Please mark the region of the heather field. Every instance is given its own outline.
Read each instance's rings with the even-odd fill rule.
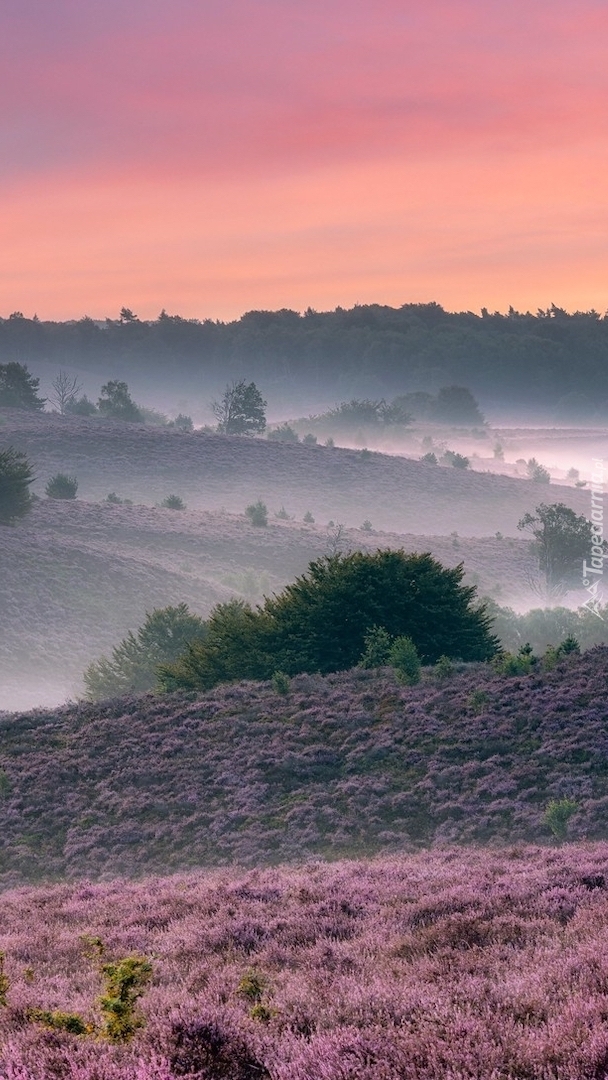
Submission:
[[[608,1074],[608,845],[583,843],[558,849],[517,845],[498,851],[447,848],[434,852],[364,861],[310,862],[287,868],[219,871],[96,885],[86,882],[4,892],[0,936],[8,985],[2,1010],[1,1080],[347,1080],[603,1080]],[[99,963],[95,942],[103,943],[105,964],[131,955],[148,959],[153,974],[135,1009],[141,1025],[131,1040],[114,1044],[104,1034]],[[69,1014],[90,1032],[75,1035],[58,1028],[58,1013]]]
[[[608,801],[608,648],[600,647],[566,659],[549,671],[511,677],[494,674],[491,665],[471,665],[441,681],[428,670],[422,683],[410,688],[397,682],[392,671],[354,670],[324,677],[305,675],[294,678],[287,696],[278,694],[270,683],[227,684],[203,695],[143,696],[1,718],[0,883],[6,885],[81,877],[139,876],[205,866],[237,864],[252,866],[318,856],[337,858],[406,850],[441,843],[551,841],[545,811],[551,800],[572,799],[576,809],[568,825],[570,839],[604,839]]]
[[[254,528],[244,516],[218,511],[173,511],[163,508],[42,500],[17,527],[0,529],[0,611],[0,708],[29,708],[82,694],[82,672],[91,661],[108,652],[131,629],[136,629],[151,609],[187,601],[193,611],[205,616],[216,603],[236,594],[256,603],[304,571],[309,561],[328,552],[332,533],[322,523],[309,525],[270,517],[268,528]],[[534,563],[524,539],[401,535],[346,528],[340,547],[374,551],[378,547],[404,548],[408,551],[430,551],[447,567],[464,560],[469,582],[478,584],[480,595],[489,594],[499,599],[527,599]]]

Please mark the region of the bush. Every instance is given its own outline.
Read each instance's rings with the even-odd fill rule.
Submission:
[[[58,473],[48,481],[45,490],[46,496],[53,499],[66,500],[74,500],[77,496],[78,482],[76,477],[61,473]]]
[[[127,383],[115,380],[111,380],[102,387],[100,397],[97,404],[99,412],[104,416],[129,422],[137,422],[142,420],[142,414],[131,398]]]
[[[456,468],[467,469],[470,463],[469,458],[456,452],[450,450],[446,450],[443,456],[443,460],[448,464]]]
[[[389,656],[389,662],[394,669],[400,681],[408,685],[414,685],[420,681],[421,673],[421,665],[419,656],[415,644],[409,636],[399,636],[391,645]]]
[[[303,445],[312,446],[316,446],[318,443],[317,436],[311,433],[307,433],[302,440]]]
[[[291,520],[290,516],[282,504],[281,507],[275,514],[275,518],[282,520]]]
[[[32,502],[32,497],[29,492],[29,486],[34,480],[30,465],[25,454],[10,447],[4,451],[0,451],[0,525],[10,525],[27,514],[31,508]]]
[[[169,426],[173,427],[183,433],[193,433],[194,427],[192,418],[188,415],[180,413],[173,421],[170,421]]]
[[[559,800],[551,800],[546,808],[543,820],[557,840],[561,841],[566,839],[569,820],[578,809],[578,805],[575,800],[566,797]]]
[[[266,505],[260,499],[254,504],[249,505],[246,509],[245,513],[252,525],[259,526],[267,526],[268,522],[268,510]]]
[[[445,680],[449,678],[454,674],[455,668],[454,664],[451,658],[445,655],[443,655],[438,658],[434,668],[434,673],[439,680]]]
[[[360,667],[368,669],[373,669],[383,667],[389,665],[389,660],[392,641],[391,637],[384,627],[378,626],[372,626],[366,633],[364,637],[364,649],[359,662]]]
[[[104,964],[102,970],[106,983],[105,992],[99,999],[100,1008],[104,1018],[104,1033],[111,1042],[125,1042],[143,1025],[143,1020],[135,1011],[135,1004],[142,994],[152,975],[152,966],[144,957],[130,956],[117,962]]]
[[[361,531],[369,533],[373,532],[373,527],[371,522],[367,519],[361,524]]]
[[[114,492],[110,492],[106,497],[105,501],[113,505],[123,505],[123,500]]]
[[[315,518],[314,517],[310,511],[306,511],[303,518],[304,523],[311,524],[315,522]]]
[[[186,510],[186,505],[179,495],[174,494],[170,494],[160,504],[162,508],[166,508],[174,510]]]
[[[79,399],[68,401],[65,406],[65,414],[80,416],[90,416],[95,415],[99,412],[96,406],[86,395],[82,395]]]
[[[535,458],[531,458],[526,463],[526,469],[529,479],[536,483],[549,484],[551,480],[549,471],[541,465]]]
[[[275,692],[281,696],[288,696],[290,689],[291,681],[288,675],[281,671],[275,671],[272,676],[272,685]]]
[[[37,1008],[32,1008],[27,1010],[27,1018],[32,1021],[40,1023],[45,1027],[51,1030],[65,1031],[71,1034],[80,1035],[88,1033],[90,1030],[84,1020],[77,1014],[56,1010],[51,1011]]]
[[[421,462],[428,464],[437,465],[438,461],[437,457],[435,453],[431,451],[424,454],[421,458]]]
[[[268,432],[267,438],[272,441],[277,441],[287,443],[299,443],[299,437],[296,431],[287,423],[283,423],[283,424]]]
[[[508,676],[529,674],[538,663],[538,659],[534,654],[530,643],[524,643],[515,655],[507,651],[500,653],[493,662],[495,670],[499,674]]]

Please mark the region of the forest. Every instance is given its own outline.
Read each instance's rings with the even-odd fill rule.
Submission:
[[[263,379],[266,387],[301,386],[321,392],[363,392],[370,386],[382,394],[434,389],[455,383],[467,386],[484,398],[498,398],[506,405],[552,409],[556,419],[574,423],[603,418],[608,406],[608,318],[595,310],[571,313],[554,306],[535,312],[449,312],[437,303],[391,306],[371,304],[325,312],[308,310],[250,311],[233,321],[187,319],[162,311],[155,321],[140,320],[129,308],[123,308],[117,317],[98,320],[88,317],[66,322],[49,322],[15,312],[0,320],[0,363],[49,363],[128,376],[161,376],[168,372],[192,386],[201,385],[221,369],[228,378]]]

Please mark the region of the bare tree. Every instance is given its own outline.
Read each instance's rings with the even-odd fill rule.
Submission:
[[[56,404],[61,415],[65,415],[69,405],[76,399],[82,387],[76,376],[71,376],[65,371],[60,369],[59,373],[52,382],[53,391],[50,396],[53,403]]]

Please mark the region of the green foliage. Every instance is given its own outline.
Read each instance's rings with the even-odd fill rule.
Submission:
[[[25,454],[10,447],[4,451],[0,451],[0,525],[10,525],[27,514],[31,508],[32,498],[29,492],[29,486],[34,480],[31,468]]]
[[[186,603],[171,607],[156,609],[146,615],[145,621],[134,635],[131,631],[113,650],[110,658],[103,657],[89,666],[84,674],[86,696],[92,700],[101,700],[123,694],[151,691],[156,686],[158,668],[177,659],[192,641],[205,638],[206,625],[199,617],[190,613]]]
[[[495,671],[499,674],[507,676],[522,675],[529,674],[538,663],[538,659],[534,654],[531,645],[528,643],[523,644],[515,655],[509,652],[502,652],[494,659],[493,664]]]
[[[389,662],[394,669],[400,681],[408,685],[414,685],[420,681],[421,673],[421,664],[417,649],[412,639],[408,636],[399,636],[392,643],[389,654]]]
[[[481,713],[485,704],[487,704],[489,700],[489,696],[487,692],[480,688],[473,690],[468,699],[468,705],[475,714]]]
[[[77,498],[78,482],[76,477],[61,473],[58,473],[49,480],[46,486],[45,490],[46,496],[53,499],[66,500],[73,500]]]
[[[434,667],[434,673],[437,678],[442,681],[451,678],[453,675],[455,670],[455,666],[451,658],[445,655],[441,655],[438,659]]]
[[[549,484],[551,480],[549,471],[538,462],[535,458],[530,458],[526,464],[526,469],[528,477],[534,482],[542,484]]]
[[[41,1023],[43,1026],[51,1030],[65,1031],[71,1034],[80,1035],[90,1033],[91,1029],[82,1018],[78,1014],[70,1013],[59,1010],[45,1010],[37,1008],[32,1008],[27,1011],[28,1020]]]
[[[576,801],[567,797],[557,800],[551,800],[547,806],[543,820],[557,840],[562,841],[566,839],[568,830],[568,824],[571,818],[578,809],[578,805]]]
[[[106,497],[105,501],[113,505],[123,505],[123,500],[114,492],[110,492]]]
[[[237,989],[237,994],[242,997],[251,1002],[260,1002],[265,991],[268,985],[267,979],[260,973],[254,969],[249,969],[240,979]]]
[[[267,404],[254,382],[247,384],[243,379],[227,386],[221,400],[212,402],[211,408],[218,422],[217,431],[223,434],[234,435],[251,435],[262,433],[266,427],[265,409]]]
[[[266,504],[259,500],[257,502],[246,507],[245,513],[252,525],[263,527],[268,525],[268,510]]]
[[[591,555],[595,540],[591,522],[562,503],[548,504],[541,503],[532,514],[527,512],[518,524],[518,529],[529,531],[533,538],[533,550],[537,557],[539,568],[544,577],[548,591],[557,594],[581,583],[583,560]],[[605,542],[601,546],[605,550]]]
[[[105,991],[98,1001],[104,1018],[104,1034],[111,1042],[124,1042],[134,1035],[137,1030],[143,1026],[143,1020],[135,1010],[136,1002],[142,995],[152,975],[152,966],[144,957],[130,956],[113,963],[107,963],[102,966],[102,972],[105,978]]]
[[[299,443],[299,437],[296,431],[286,422],[267,433],[267,438],[272,441],[276,441],[286,443]]]
[[[304,523],[311,524],[315,523],[315,519],[311,512],[307,510],[303,518]]]
[[[317,436],[311,433],[307,433],[302,439],[303,445],[312,446],[316,446],[318,442]]]
[[[209,689],[219,683],[245,679],[271,679],[272,673],[280,667],[268,650],[268,619],[261,610],[255,611],[244,600],[236,599],[217,605],[212,611],[206,624],[206,635],[204,640],[192,641],[184,652],[172,663],[163,664],[158,668],[159,687],[164,691]]]
[[[563,655],[580,654],[580,643],[574,635],[570,634],[558,645],[559,652]]]
[[[290,691],[291,681],[289,676],[284,672],[278,670],[273,673],[271,681],[273,688],[278,695],[283,696],[287,696]]]
[[[161,502],[160,507],[175,510],[186,510],[186,505],[180,496],[174,494],[170,494]]]
[[[421,462],[428,464],[437,465],[438,461],[436,454],[431,451],[424,454],[421,458]]]
[[[389,662],[392,639],[384,627],[374,625],[364,634],[364,648],[359,662],[359,666],[366,669],[373,669],[387,666]]]
[[[275,518],[282,520],[290,520],[290,515],[282,504],[281,507],[275,514]]]
[[[163,667],[160,681],[163,689],[208,689],[220,682],[242,679],[269,679],[277,669],[291,675],[304,671],[325,673],[354,667],[363,654],[369,627],[383,627],[391,638],[410,636],[424,662],[433,663],[443,654],[466,660],[484,660],[493,657],[497,647],[484,606],[474,606],[476,587],[462,585],[463,566],[446,569],[429,555],[407,555],[402,551],[379,551],[374,554],[359,552],[327,555],[309,564],[308,572],[255,610],[240,600],[217,606],[208,619],[206,640],[195,643],[174,663]]]
[[[44,409],[46,399],[38,398],[39,379],[32,376],[25,365],[15,362],[10,362],[6,364],[0,364],[0,407],[18,408],[33,411],[40,411]]]
[[[373,532],[373,527],[371,521],[365,519],[361,526],[361,531],[367,532],[369,533]]]
[[[142,417],[141,412],[132,399],[126,382],[111,380],[101,388],[100,397],[97,404],[99,412],[106,417],[131,422],[141,421]]]

